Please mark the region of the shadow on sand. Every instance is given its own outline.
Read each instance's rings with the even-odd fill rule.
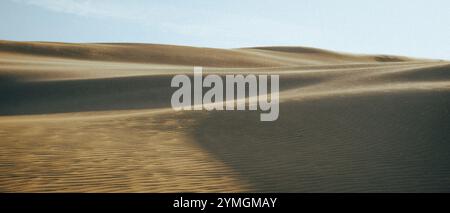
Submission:
[[[210,112],[192,131],[192,135],[201,146],[240,174],[243,178],[251,183],[257,192],[417,192],[450,192],[450,92],[416,92],[407,93],[384,94],[321,99],[302,102],[288,102],[280,105],[280,118],[274,122],[259,122],[259,112]]]

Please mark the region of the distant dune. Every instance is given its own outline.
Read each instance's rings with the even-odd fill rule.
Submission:
[[[222,49],[150,44],[83,44],[0,41],[0,192],[235,192],[239,191],[266,192],[450,192],[450,63],[445,61],[416,59],[400,56],[350,54],[305,47],[263,47],[232,49]],[[192,66],[205,66],[205,73],[227,74],[266,73],[280,74],[280,118],[274,122],[259,122],[257,111],[174,112],[170,107],[171,88],[170,81],[175,74],[192,72]]]
[[[351,62],[402,62],[414,60],[407,57],[400,56],[382,55],[356,55],[340,53],[321,49],[305,47],[279,47],[273,46],[275,47],[256,47],[251,49],[253,49],[269,51],[282,52],[294,54],[300,56],[304,58],[310,58],[314,56],[318,58],[323,62],[328,62],[336,60],[337,61],[343,61],[348,63]]]
[[[411,59],[405,57],[391,56],[360,56],[338,53],[319,49],[299,47],[269,47],[234,49],[221,49],[166,45],[150,44],[105,43],[87,44],[63,43],[41,42],[22,42],[0,41],[0,52],[39,56],[45,56],[62,58],[105,61],[148,63],[179,65],[217,67],[272,67],[292,65],[283,58],[297,58],[295,64],[308,64],[338,62],[350,62],[407,61]],[[270,57],[263,57],[268,54]]]
[[[110,61],[125,62],[147,63],[198,66],[231,67],[254,67],[277,66],[282,64],[274,60],[265,60],[259,57],[239,51],[219,49],[167,45],[149,44],[76,44],[39,42],[16,42],[2,41],[0,44],[0,51],[4,52],[38,56],[46,56],[64,58],[90,60]]]

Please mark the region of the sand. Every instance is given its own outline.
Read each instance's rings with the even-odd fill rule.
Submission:
[[[450,63],[445,61],[417,59],[398,56],[374,55],[359,55],[302,47],[265,47],[234,49],[219,49],[147,44],[68,44],[64,43],[0,41],[0,192],[450,192]],[[242,111],[187,111],[175,112],[170,107],[170,98],[174,90],[170,88],[171,78],[176,74],[184,73],[191,74],[193,65],[204,66],[205,74],[255,73],[280,75],[280,118],[274,122],[259,122],[259,112]]]

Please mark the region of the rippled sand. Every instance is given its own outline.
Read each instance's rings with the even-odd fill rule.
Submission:
[[[120,192],[126,191],[139,192],[166,192],[189,191],[194,192],[241,191],[247,189],[248,185],[244,182],[239,180],[236,173],[209,153],[202,150],[187,134],[187,128],[196,121],[180,115],[168,116],[156,116],[149,112],[139,116],[132,116],[92,119],[97,114],[82,115],[82,118],[66,119],[67,115],[58,115],[54,118],[35,121],[15,122],[8,122],[0,124],[0,134],[2,138],[0,156],[0,190],[6,192],[20,192],[24,191],[43,192]]]

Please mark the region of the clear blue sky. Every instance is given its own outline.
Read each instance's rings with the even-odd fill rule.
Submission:
[[[272,45],[308,46],[357,53],[374,53],[395,54],[429,58],[450,59],[450,1],[446,0],[332,0],[294,0],[290,1],[276,0],[271,1],[257,0],[207,0],[199,1],[177,0],[155,1],[139,0],[3,0],[0,3],[0,39],[9,40],[80,42],[125,42],[158,43],[227,48]]]

